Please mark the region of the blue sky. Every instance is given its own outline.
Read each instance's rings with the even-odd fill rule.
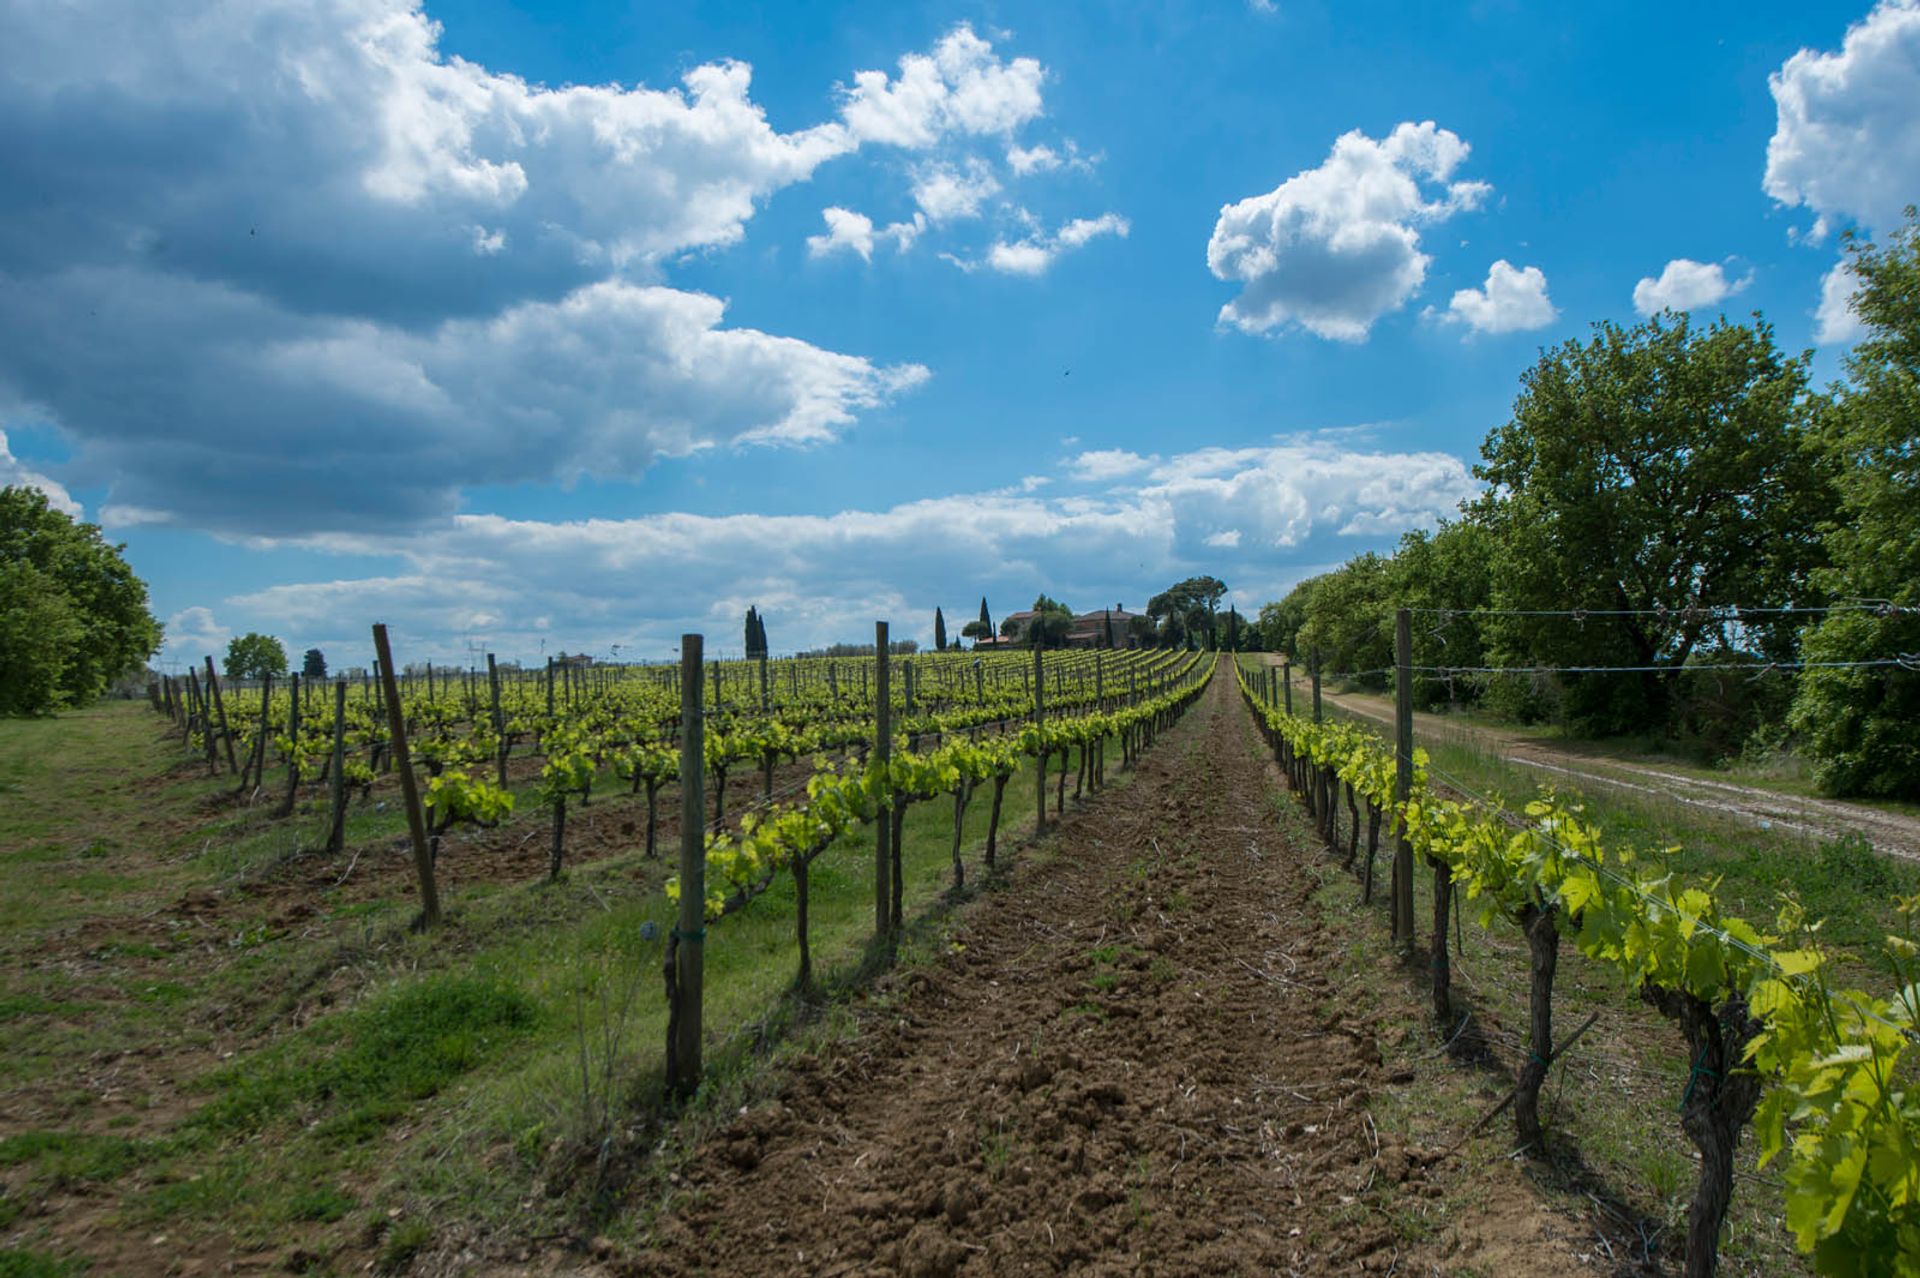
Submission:
[[[1852,332],[1836,233],[1888,228],[1920,187],[1920,5],[1406,6],[1312,3],[687,5],[430,0],[0,3],[0,109],[13,122],[0,149],[0,478],[38,483],[124,541],[170,630],[166,661],[192,660],[251,628],[358,663],[378,619],[412,657],[575,650],[664,658],[683,629],[737,647],[743,610],[758,603],[776,650],[856,636],[877,616],[926,639],[936,603],[962,620],[988,595],[998,616],[1046,591],[1078,607],[1129,605],[1195,571],[1222,576],[1249,611],[1307,574],[1432,522],[1472,491],[1469,465],[1539,348],[1667,305],[1706,318],[1759,311],[1829,379]]]

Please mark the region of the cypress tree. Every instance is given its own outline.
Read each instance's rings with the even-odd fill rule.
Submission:
[[[986,599],[983,595],[980,606],[979,621],[987,636],[991,637],[994,633],[993,627]]]
[[[937,605],[934,626],[934,632],[936,651],[945,651],[947,644],[947,633],[942,611]]]

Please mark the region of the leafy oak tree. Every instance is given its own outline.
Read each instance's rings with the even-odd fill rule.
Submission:
[[[1576,728],[1599,733],[1669,729],[1682,709],[1684,667],[1694,658],[1735,653],[1764,661],[1790,661],[1796,648],[1793,622],[1778,617],[1735,626],[1710,610],[1732,604],[1803,602],[1812,595],[1809,574],[1825,560],[1816,526],[1832,504],[1823,458],[1808,442],[1808,356],[1788,357],[1776,348],[1770,326],[1719,321],[1704,330],[1669,312],[1629,328],[1597,324],[1591,338],[1547,349],[1523,380],[1511,420],[1488,435],[1476,473],[1489,488],[1469,509],[1496,546],[1490,600],[1502,610],[1591,610],[1587,617],[1511,616],[1490,620],[1486,640],[1495,664],[1650,667],[1643,674],[1563,676],[1563,713]]]
[[[146,588],[121,556],[125,546],[105,542],[98,525],[82,522],[55,508],[37,487],[0,487],[0,710],[12,714],[41,714],[97,698],[114,679],[140,666],[160,645],[163,629],[148,610]]]
[[[1836,599],[1883,601],[1895,608],[1832,612],[1805,633],[1803,655],[1809,663],[1883,660],[1920,652],[1920,618],[1900,610],[1920,607],[1920,417],[1920,219],[1910,205],[1904,225],[1880,248],[1861,240],[1850,240],[1851,270],[1859,283],[1852,305],[1867,331],[1845,360],[1849,379],[1817,419],[1816,437],[1832,464],[1839,499],[1823,529],[1830,564],[1817,573],[1818,584]],[[1820,786],[1831,793],[1920,798],[1920,670],[1899,666],[1811,669],[1803,672],[1788,723],[1806,742]]]
[[[288,660],[284,647],[278,639],[255,632],[230,639],[224,662],[225,676],[230,679],[258,679],[268,675],[280,676],[288,670]]]

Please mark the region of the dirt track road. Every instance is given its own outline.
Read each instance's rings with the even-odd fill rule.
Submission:
[[[1523,732],[1420,714],[1416,716],[1416,741],[1431,734],[1456,739],[1538,773],[1543,781],[1608,788],[1703,809],[1763,828],[1783,829],[1818,839],[1830,839],[1854,831],[1866,837],[1880,852],[1920,861],[1920,818],[1854,803],[1784,793],[1566,749]],[[1323,690],[1324,700],[1346,711],[1390,727],[1393,719],[1391,702],[1383,697],[1332,693]]]
[[[748,1110],[697,1154],[638,1274],[895,1275],[1348,1273],[1392,1268],[1398,1243],[1367,1195],[1422,1192],[1419,1161],[1382,1138],[1365,1111],[1381,1060],[1368,1026],[1350,1022],[1330,982],[1338,941],[1321,933],[1308,899],[1313,883],[1277,831],[1261,748],[1224,667],[1204,700],[1148,755],[1131,785],[1091,800],[1040,853],[1028,851],[1012,883],[966,911],[948,958],[910,973],[847,1045],[798,1064],[776,1099]]]

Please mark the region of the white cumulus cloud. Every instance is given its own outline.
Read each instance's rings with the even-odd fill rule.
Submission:
[[[1846,344],[1856,341],[1865,334],[1865,327],[1851,303],[1852,296],[1859,283],[1847,261],[1843,260],[1832,267],[1823,278],[1821,298],[1815,314],[1815,340],[1822,344]]]
[[[442,516],[475,484],[557,482],[585,473],[631,477],[654,458],[712,446],[822,440],[922,376],[776,334],[728,329],[719,301],[666,283],[681,255],[736,245],[767,198],[866,146],[933,148],[989,137],[1001,148],[1043,108],[1044,69],[1031,58],[1006,58],[964,25],[900,63],[900,78],[862,72],[826,118],[782,129],[752,95],[752,68],[735,60],[693,66],[674,85],[542,85],[442,52],[439,29],[417,0],[73,0],[8,8],[0,109],[0,402],[27,404],[74,443],[68,482],[104,486],[117,515],[252,536]],[[865,237],[904,244],[915,221],[867,231],[848,214],[820,249],[872,253]]]
[[[4,430],[0,430],[0,487],[14,486],[34,488],[45,494],[51,506],[77,519],[84,518],[84,510],[63,485],[43,474],[29,468],[11,453],[8,438]]]
[[[1035,276],[1043,274],[1061,254],[1075,250],[1102,236],[1128,237],[1131,228],[1127,218],[1110,212],[1095,218],[1078,218],[1070,220],[1050,235],[1035,234],[1018,241],[996,241],[987,252],[984,264],[1001,273]]]
[[[1517,269],[1503,258],[1492,264],[1484,285],[1478,289],[1463,289],[1455,292],[1444,317],[1447,321],[1465,323],[1472,332],[1498,334],[1536,329],[1550,325],[1559,314],[1548,297],[1546,276],[1535,265]]]
[[[1717,304],[1724,299],[1745,289],[1752,279],[1752,273],[1731,281],[1721,263],[1704,263],[1680,257],[1668,262],[1659,277],[1644,277],[1636,284],[1633,294],[1634,307],[1643,316],[1651,316],[1663,310],[1686,311]]]
[[[930,165],[920,171],[913,181],[912,195],[922,214],[935,223],[979,216],[983,202],[1000,191],[1000,184],[986,164],[972,156],[962,168],[942,163]]]
[[[1452,180],[1471,149],[1459,136],[1430,122],[1400,124],[1382,141],[1355,130],[1340,137],[1321,166],[1298,173],[1270,192],[1222,207],[1208,246],[1208,266],[1217,278],[1242,285],[1239,295],[1224,305],[1219,318],[1249,332],[1263,332],[1292,322],[1325,339],[1363,341],[1376,319],[1403,306],[1422,286],[1430,258],[1420,250],[1419,228],[1478,206],[1491,188],[1484,182]]]
[[[605,654],[619,642],[625,655],[665,657],[683,630],[731,637],[748,603],[761,608],[778,651],[867,634],[873,618],[890,616],[903,634],[940,604],[953,616],[987,593],[997,614],[1026,605],[1038,589],[1081,607],[1144,603],[1144,595],[1197,572],[1212,572],[1241,588],[1284,588],[1287,575],[1332,562],[1449,514],[1478,488],[1463,462],[1444,453],[1351,451],[1332,438],[1303,438],[1243,449],[1203,449],[1160,460],[1112,449],[1082,455],[1067,464],[1068,472],[1105,474],[1116,483],[1098,496],[1079,490],[1046,497],[1038,475],[1000,489],[826,515],[657,515],[557,522],[462,514],[444,525],[403,535],[332,536],[313,547],[397,558],[399,570],[378,577],[286,583],[221,601],[221,615],[246,627],[274,631],[295,647],[321,646],[336,664],[360,660],[372,619],[390,619],[407,658],[459,656],[468,638],[505,654],[533,654],[541,642]]]
[[[855,253],[864,260],[871,260],[876,241],[891,242],[898,251],[905,251],[925,228],[925,216],[917,213],[911,221],[897,222],[877,230],[871,219],[857,212],[839,207],[828,207],[821,212],[827,231],[807,238],[807,243],[810,256],[821,257],[843,250]]]
[[[1769,80],[1777,111],[1776,129],[1769,143],[1763,189],[1786,207],[1806,207],[1816,215],[1815,236],[1823,235],[1837,220],[1851,219],[1878,229],[1896,225],[1905,206],[1920,197],[1914,176],[1920,173],[1920,22],[1920,0],[1885,0],[1847,30],[1838,53],[1800,49]]]

